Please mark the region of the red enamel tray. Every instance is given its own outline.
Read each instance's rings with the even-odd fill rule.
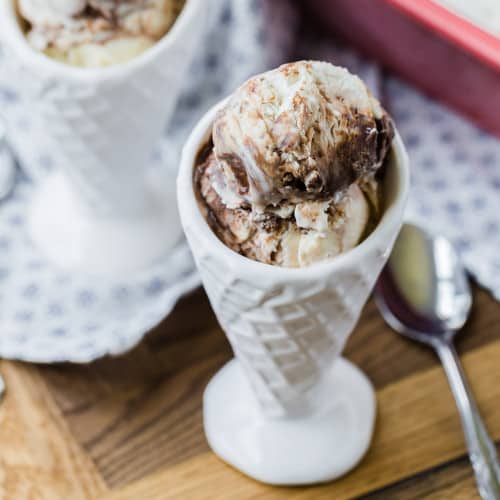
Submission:
[[[305,0],[303,5],[334,33],[357,47],[366,54],[378,60],[385,66],[434,98],[443,102],[473,120],[479,125],[500,137],[500,39],[444,7],[430,0]]]

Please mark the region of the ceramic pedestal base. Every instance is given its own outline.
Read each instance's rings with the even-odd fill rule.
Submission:
[[[309,484],[330,481],[348,472],[361,460],[370,443],[374,426],[376,407],[374,392],[371,383],[360,370],[347,360],[339,357],[326,375],[325,383],[328,390],[321,405],[314,414],[303,417],[284,419],[271,419],[263,415],[241,366],[237,360],[231,361],[217,373],[206,388],[204,396],[204,423],[206,436],[213,451],[225,461],[253,478],[266,483],[278,485],[292,485]]]
[[[103,275],[114,277],[146,268],[168,252],[179,240],[181,233],[174,193],[166,194],[163,189],[155,191],[153,186],[145,198],[146,202],[140,215],[121,218],[113,217],[99,217],[91,214],[79,203],[64,175],[60,173],[53,173],[36,190],[28,215],[28,231],[32,241],[49,260],[63,269],[90,274]]]

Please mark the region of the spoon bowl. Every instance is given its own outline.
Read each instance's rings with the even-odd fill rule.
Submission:
[[[415,340],[435,346],[438,341],[447,341],[465,324],[472,305],[472,297],[466,273],[453,247],[448,240],[441,236],[434,236],[426,232],[419,227],[411,224],[405,224],[396,242],[391,256],[378,281],[375,298],[378,306],[389,325],[398,332]]]

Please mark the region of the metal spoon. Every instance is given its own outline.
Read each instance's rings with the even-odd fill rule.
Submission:
[[[467,277],[454,249],[448,240],[440,236],[432,236],[417,226],[406,224],[400,233],[389,261],[381,275],[375,291],[376,302],[387,323],[398,332],[412,339],[429,345],[435,349],[443,365],[460,414],[471,463],[473,467],[480,495],[484,500],[500,499],[500,469],[494,443],[490,437],[482,420],[453,345],[454,335],[464,324],[470,312],[472,300]]]

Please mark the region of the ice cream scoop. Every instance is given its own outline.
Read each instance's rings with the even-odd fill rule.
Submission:
[[[379,181],[394,134],[392,121],[361,80],[344,69],[325,62],[300,61],[254,77],[239,88],[217,114],[213,127],[212,142],[200,156],[195,178],[202,210],[214,231],[225,244],[241,254],[264,263],[292,267],[302,267],[340,254],[356,246],[373,228],[380,214],[381,201]]]
[[[379,169],[386,155],[393,136],[393,126],[387,115],[361,80],[344,69],[325,62],[301,61],[284,65],[277,69],[252,78],[237,90],[217,116],[213,132],[214,150],[227,183],[226,187],[237,197],[258,209],[277,204],[285,199],[291,202],[332,198],[362,176]]]
[[[70,0],[66,1],[58,0],[19,0],[19,11],[21,16],[28,24],[27,37],[31,46],[53,58],[75,66],[86,67],[102,67],[125,62],[138,55],[156,43],[170,28],[184,4],[184,0]]]

